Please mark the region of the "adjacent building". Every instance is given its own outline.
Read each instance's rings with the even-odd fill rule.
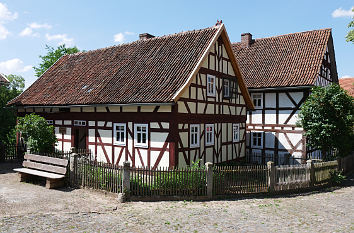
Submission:
[[[254,39],[250,33],[241,34],[241,42],[231,44],[242,74],[250,93],[255,109],[248,111],[247,120],[247,150],[251,161],[261,163],[273,160],[277,164],[284,164],[305,162],[306,158],[313,157],[320,157],[320,152],[307,147],[303,129],[296,126],[297,117],[300,107],[309,94],[312,86],[325,86],[333,82],[338,82],[335,54],[331,29],[321,29],[266,38]]]
[[[7,79],[5,75],[0,73],[0,86],[7,85],[11,84],[10,83],[8,79]]]

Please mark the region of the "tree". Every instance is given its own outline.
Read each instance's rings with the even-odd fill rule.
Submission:
[[[22,117],[18,117],[18,123],[16,127],[17,130],[23,138],[28,147],[33,151],[40,152],[49,152],[53,151],[55,143],[58,141],[54,133],[54,125],[48,125],[47,121],[42,117],[33,113]]]
[[[7,77],[11,84],[7,86],[0,86],[0,123],[1,121],[0,128],[0,141],[3,142],[10,143],[15,136],[13,134],[13,130],[16,124],[16,113],[14,108],[6,106],[7,102],[16,97],[23,91],[24,85],[24,78],[20,76],[14,75],[8,75]]]
[[[56,48],[46,45],[47,54],[44,56],[39,56],[42,61],[39,65],[38,67],[33,67],[35,71],[37,77],[39,77],[49,68],[61,57],[64,55],[71,54],[79,52],[79,49],[75,46],[76,47],[67,48],[64,43],[63,45],[61,45]]]
[[[339,152],[339,156],[345,156],[353,149],[354,133],[354,103],[353,105],[354,98],[348,95],[345,90],[341,89],[338,84],[333,84],[326,87],[314,87],[311,94],[302,106],[299,115],[298,125],[304,128],[308,140],[308,146],[322,150],[324,158],[330,149],[337,149]]]
[[[354,43],[354,29],[353,29],[349,31],[346,37],[346,41],[348,42],[352,41],[350,42]],[[354,16],[353,19],[348,25],[348,28],[354,28]],[[354,13],[354,8],[352,10]]]

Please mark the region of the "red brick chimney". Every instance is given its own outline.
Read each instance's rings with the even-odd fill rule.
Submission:
[[[250,33],[242,33],[241,36],[241,42],[244,47],[250,47],[250,46],[252,43],[252,34]]]
[[[156,37],[155,36],[148,33],[141,33],[143,34],[139,34],[139,38],[140,40],[144,40],[152,38]]]

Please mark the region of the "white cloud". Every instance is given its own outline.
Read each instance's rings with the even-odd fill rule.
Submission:
[[[332,16],[333,18],[344,17],[354,17],[354,10],[353,12],[354,7],[354,6],[352,7],[348,10],[343,10],[345,9],[339,8],[337,9],[332,12]]]
[[[136,35],[134,34],[136,33],[127,31],[123,33],[121,32],[114,35],[114,42],[121,43],[125,42],[126,38],[126,36]]]
[[[68,46],[72,46],[74,42],[74,39],[72,38],[68,38],[67,34],[59,34],[51,35],[47,33],[46,36],[47,40],[50,41],[59,41],[58,44],[59,45],[60,45],[64,44]]]
[[[26,72],[32,69],[32,65],[27,65],[25,66],[23,61],[18,58],[14,58],[6,61],[0,62],[0,73],[8,74],[17,73],[21,73]]]
[[[34,22],[30,24],[29,23],[29,27],[33,29],[42,29],[40,28],[47,29],[51,29],[52,27],[52,26],[46,23],[42,24],[39,24],[35,22]]]
[[[7,37],[10,33],[1,23],[0,25],[0,39],[6,39]]]
[[[1,3],[0,4],[0,23],[5,23],[3,22],[15,20],[18,16],[18,13],[17,12],[13,13],[10,12],[5,4]]]
[[[354,76],[348,75],[344,75],[341,77],[339,78],[350,78],[354,77]]]
[[[0,39],[6,39],[7,37],[10,33],[3,24],[4,24],[9,21],[15,20],[18,16],[18,14],[17,12],[13,13],[9,11],[6,5],[2,3],[0,3]]]
[[[123,43],[125,39],[125,37],[123,33],[118,33],[114,35],[114,42],[121,43]]]
[[[129,35],[136,35],[134,34],[136,33],[127,31],[125,32],[124,33],[124,34]]]
[[[34,22],[30,24],[24,29],[23,29],[19,35],[22,36],[28,36],[39,37],[40,35],[39,33],[35,32],[34,33],[34,28],[35,30],[40,29],[51,29],[52,27],[51,25],[47,24],[39,24],[35,22]]]

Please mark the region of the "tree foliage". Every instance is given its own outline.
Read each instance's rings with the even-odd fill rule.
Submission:
[[[14,108],[6,106],[7,102],[18,96],[23,90],[24,86],[24,78],[20,76],[14,75],[8,75],[7,78],[10,82],[10,85],[6,86],[0,86],[0,123],[1,121],[0,128],[0,141],[3,142],[9,143],[13,142],[13,130],[16,124],[16,113]]]
[[[19,132],[24,141],[31,150],[38,152],[49,152],[53,150],[54,146],[57,141],[57,139],[54,133],[54,128],[52,125],[48,125],[47,121],[42,117],[33,113],[23,117],[19,117],[17,127],[16,125],[17,132]]]
[[[67,48],[65,44],[61,45],[56,48],[46,45],[47,54],[43,56],[39,56],[42,61],[41,62],[38,67],[33,67],[35,71],[36,76],[39,77],[49,68],[61,57],[64,55],[71,54],[79,52],[79,49],[75,46],[76,47],[71,47]]]
[[[340,156],[345,156],[353,149],[354,143],[353,144],[354,138],[354,106],[353,104],[354,98],[348,95],[344,90],[340,88],[338,84],[333,84],[326,87],[314,87],[311,94],[302,106],[299,115],[299,120],[298,125],[304,128],[305,134],[309,140],[308,141],[309,146],[322,150],[325,154],[331,149],[337,149]]]
[[[348,33],[346,37],[346,41],[348,42],[352,41],[350,42],[354,43],[354,29],[351,29]],[[353,19],[348,25],[348,28],[354,28],[354,16]],[[354,13],[354,8],[352,10]]]

